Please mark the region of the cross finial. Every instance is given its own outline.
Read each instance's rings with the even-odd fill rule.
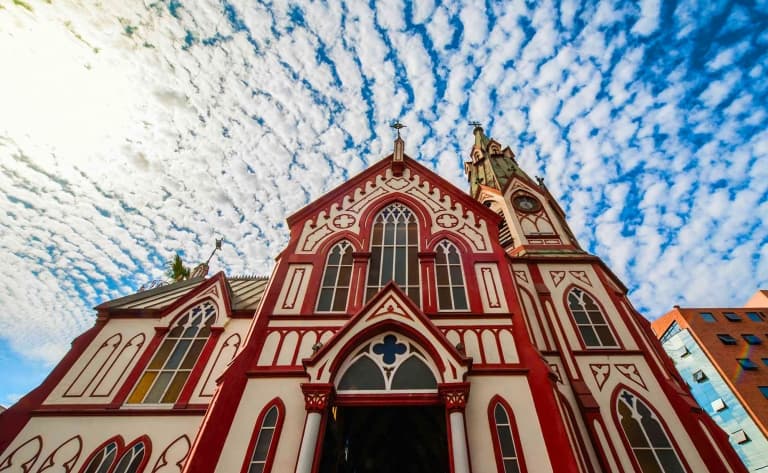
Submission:
[[[403,124],[398,120],[400,119],[397,119],[389,125],[391,128],[396,129],[397,133],[397,137],[400,138],[400,131],[401,129],[406,127],[407,126]]]
[[[472,121],[468,123],[470,124],[468,125],[475,127],[473,128],[477,128],[481,127],[481,123],[476,121]]]
[[[221,250],[222,246],[223,238],[219,239],[215,239],[215,247],[214,249],[207,260],[205,264],[207,265],[210,261],[211,259],[214,255],[217,250]]]

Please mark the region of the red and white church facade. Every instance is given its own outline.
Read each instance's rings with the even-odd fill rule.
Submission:
[[[288,218],[291,238],[269,278],[229,278],[222,273],[156,288],[100,305],[95,326],[80,336],[43,384],[0,415],[0,472],[155,473],[352,473],[681,472],[746,472],[724,434],[696,405],[643,318],[628,301],[625,288],[600,259],[583,251],[568,228],[563,211],[546,188],[519,168],[513,153],[477,129],[467,165],[470,193],[459,190],[403,153],[403,141],[397,137],[394,153]]]

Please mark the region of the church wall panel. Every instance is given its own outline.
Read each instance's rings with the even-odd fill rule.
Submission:
[[[116,385],[124,381],[138,359],[136,353],[146,348],[146,342],[141,340],[141,336],[152,337],[156,320],[110,319],[96,338],[71,367],[60,383],[51,392],[43,404],[65,404],[69,405],[109,403]],[[119,337],[119,343],[112,345],[109,341],[116,341]]]
[[[307,295],[307,290],[312,270],[312,264],[291,264],[288,268],[286,276],[278,296],[277,303],[274,308],[273,313],[277,315],[295,315],[300,313],[305,299]]]
[[[505,293],[499,282],[501,281],[498,267],[496,263],[475,263],[475,269],[483,311],[487,313],[503,313],[508,312],[506,297]]]
[[[601,280],[594,271],[591,265],[587,264],[578,265],[574,264],[568,266],[567,270],[561,265],[553,265],[541,264],[540,269],[545,282],[551,293],[551,297],[557,308],[557,313],[562,315],[563,326],[569,333],[569,343],[573,347],[580,347],[579,337],[576,333],[575,325],[566,306],[566,292],[573,287],[578,287],[588,293],[602,307],[604,315],[619,345],[628,350],[637,350],[638,348],[633,336],[620,314],[618,309],[609,295]]]
[[[6,451],[9,453],[31,438],[38,435],[42,438],[43,447],[31,471],[35,472],[39,470],[45,461],[55,450],[74,437],[80,437],[80,452],[70,471],[79,472],[95,448],[110,438],[121,434],[126,445],[145,434],[150,438],[151,449],[145,472],[149,472],[152,465],[156,463],[166,446],[182,435],[194,438],[202,419],[201,415],[173,416],[114,416],[100,415],[82,418],[75,422],[71,416],[58,417],[50,416],[31,418],[20,434],[14,440]],[[47,471],[66,471],[55,468]],[[5,459],[5,453],[0,458]]]
[[[469,446],[471,452],[472,472],[497,472],[497,468],[488,418],[488,405],[496,395],[501,396],[513,410],[528,472],[546,473],[553,471],[548,458],[548,454],[529,384],[527,378],[523,376],[514,377],[506,376],[470,376],[471,389],[465,413]]]
[[[269,402],[278,396],[285,404],[285,419],[277,443],[272,472],[290,472],[294,469],[302,434],[305,417],[304,400],[300,385],[305,379],[283,378],[277,379],[255,378],[249,380],[237,410],[235,418],[224,445],[224,450],[229,453],[220,457],[215,472],[228,473],[241,471],[244,458],[250,454],[247,450],[258,416]]]

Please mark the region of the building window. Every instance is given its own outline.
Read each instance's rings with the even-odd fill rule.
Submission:
[[[216,317],[216,309],[212,302],[207,301],[196,306],[180,317],[168,334],[147,367],[127,402],[131,404],[141,403],[148,404],[164,404],[176,402],[186,381],[195,365],[210,334],[210,328]]]
[[[742,334],[742,337],[748,344],[753,345],[758,345],[762,343],[761,339],[757,336],[753,334]]]
[[[522,452],[519,445],[519,438],[511,417],[505,406],[498,400],[493,404],[491,421],[492,429],[492,435],[494,442],[494,447],[497,457],[498,473],[518,473],[523,470],[522,465],[522,458],[518,452]]]
[[[727,407],[725,403],[722,398],[718,398],[711,402],[711,406],[713,410],[713,411],[718,412],[723,410]]]
[[[739,430],[731,434],[731,440],[738,444],[743,444],[749,441],[750,439],[747,435],[745,431],[742,429]]]
[[[768,358],[761,358],[761,360],[767,367],[768,365]]]
[[[723,314],[726,318],[728,320],[732,322],[739,322],[742,320],[737,314],[730,312],[724,312]]]
[[[111,441],[93,453],[90,459],[82,471],[82,473],[137,473],[143,470],[145,455],[146,457],[146,447],[144,441],[139,441],[127,447],[118,455],[123,439],[120,439],[118,444],[118,440]]]
[[[645,473],[657,472],[668,473],[681,473],[685,472],[678,455],[671,443],[662,423],[648,405],[629,391],[623,390],[617,398],[617,411],[624,434],[633,452],[641,471]]]
[[[702,319],[706,322],[714,322],[716,321],[715,317],[712,313],[706,312],[700,312],[700,315]]]
[[[400,287],[414,302],[419,303],[419,286],[418,239],[418,226],[415,216],[411,210],[399,203],[394,203],[383,209],[375,219],[371,236],[371,254],[366,297],[367,301],[390,281],[395,281]]]
[[[586,347],[593,348],[613,348],[618,346],[600,308],[593,298],[579,288],[573,288],[568,294],[567,298],[570,311],[572,316],[576,323],[583,342]]]
[[[756,312],[747,312],[746,314],[749,319],[756,322],[762,322],[763,320],[760,314]]]
[[[738,358],[737,360],[742,369],[747,370],[756,370],[757,368],[757,364],[756,364],[748,358]]]
[[[700,383],[708,379],[705,373],[701,370],[698,370],[693,373],[693,377],[695,381]]]
[[[437,245],[435,266],[436,276],[436,283],[438,295],[439,309],[450,311],[455,310],[460,311],[468,309],[462,269],[459,253],[454,245],[447,240],[443,240]]]
[[[346,310],[353,263],[352,258],[353,246],[347,241],[342,241],[333,246],[329,252],[322,281],[317,307],[317,312],[342,312]]]
[[[246,461],[243,468],[243,473],[267,473],[270,468],[282,422],[281,410],[282,404],[279,399],[266,407],[260,417],[261,421],[254,432],[249,450],[252,452],[250,456]]]
[[[764,397],[768,399],[768,386],[758,386],[758,388],[763,395]]]
[[[730,345],[735,345],[737,344],[737,340],[733,337],[731,335],[725,334],[717,334],[717,336],[723,344]]]

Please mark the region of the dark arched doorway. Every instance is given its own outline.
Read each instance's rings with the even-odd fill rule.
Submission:
[[[419,406],[337,406],[332,409],[327,419],[319,473],[449,473],[448,448],[444,405]]]

